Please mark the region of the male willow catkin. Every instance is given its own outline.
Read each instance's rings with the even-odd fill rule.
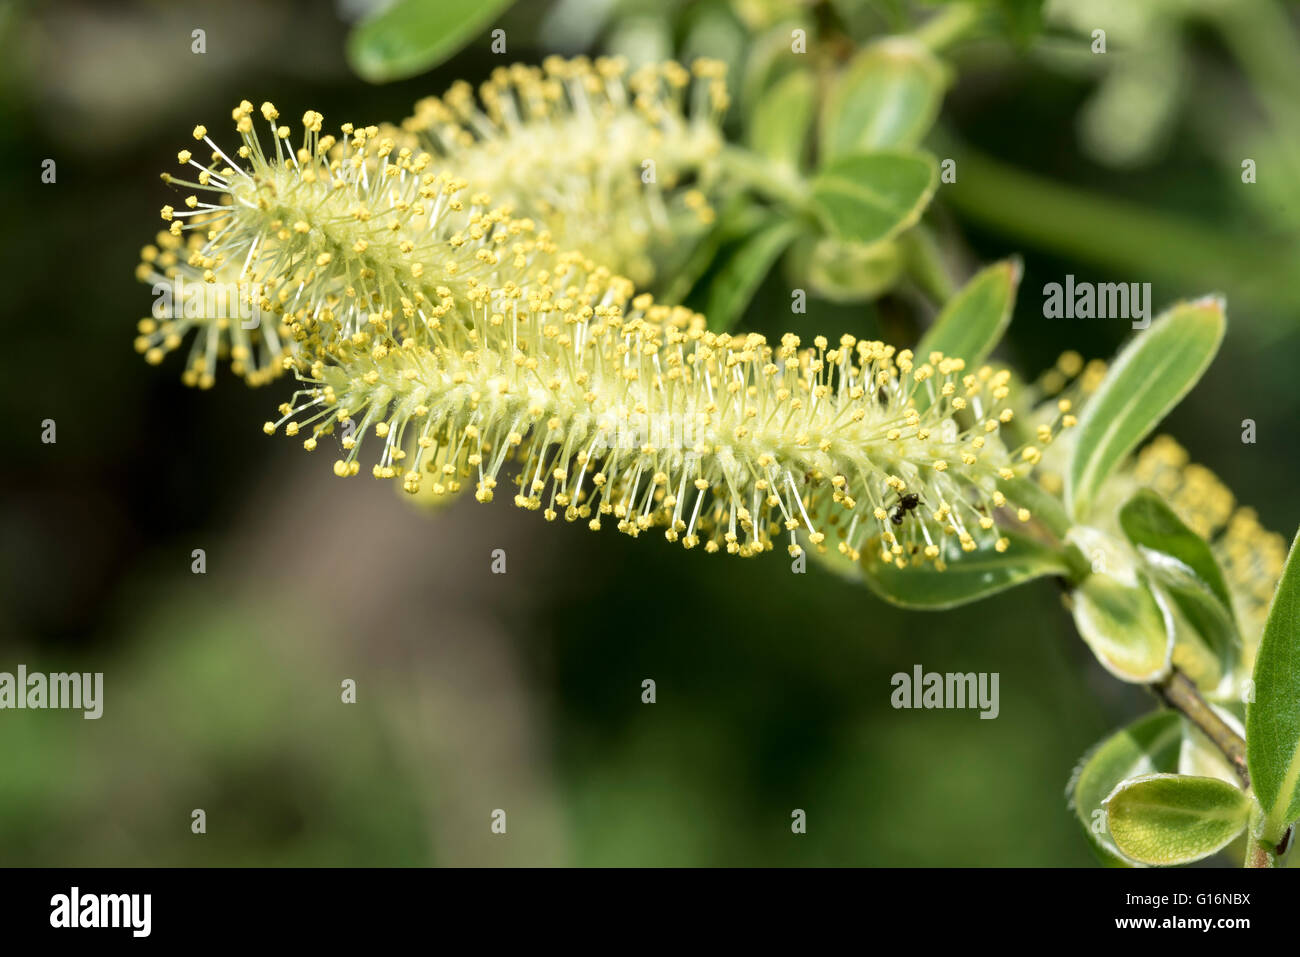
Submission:
[[[381,442],[373,473],[415,491],[427,480],[449,493],[469,479],[480,501],[491,500],[508,461],[515,465],[516,505],[600,527],[606,515],[631,536],[659,525],[669,540],[745,556],[767,550],[785,532],[793,555],[799,527],[818,548],[832,531],[842,552],[854,558],[868,545],[901,567],[928,561],[940,567],[959,550],[1008,546],[996,523],[1007,502],[995,485],[1031,468],[1068,414],[1039,429],[1036,443],[1010,451],[998,434],[1014,413],[1007,405],[1009,374],[935,354],[919,358],[879,342],[817,338],[808,350],[790,333],[774,348],[759,335],[716,335],[687,308],[664,306],[580,252],[559,250],[548,232],[477,195],[465,199],[462,179],[430,170],[431,157],[379,137],[377,128],[344,126],[340,143],[321,135],[322,117],[309,110],[296,150],[271,103],[262,104],[276,153],[263,152],[247,100],[233,111],[247,170],[228,158],[199,126],[193,134],[214,150],[182,206],[161,211],[174,236],[195,229],[207,238],[189,257],[194,269],[213,270],[236,260],[259,281],[297,346],[285,361],[303,385],[265,430],[306,435],[307,450],[340,429],[344,454],[333,467],[341,477],[358,473],[360,452],[371,434]]]
[[[722,143],[719,125],[728,101],[720,62],[700,59],[688,70],[673,62],[644,67],[629,75],[625,63],[616,58],[566,60],[552,56],[541,69],[519,65],[496,70],[475,99],[468,84],[458,83],[443,98],[424,98],[403,125],[349,129],[342,144],[327,136],[312,141],[336,157],[347,152],[347,136],[389,143],[395,157],[420,155],[469,194],[485,193],[514,208],[517,219],[531,218],[561,250],[579,249],[616,272],[649,282],[664,250],[693,236],[713,219],[707,193],[717,182],[715,161]],[[268,382],[282,371],[281,359],[292,347],[284,321],[288,300],[268,297],[255,266],[265,262],[265,254],[232,255],[235,243],[224,241],[221,255],[212,255],[213,243],[192,231],[187,240],[172,229],[143,249],[137,276],[162,291],[171,286],[210,291],[208,296],[167,297],[139,326],[136,348],[155,364],[195,333],[182,380],[206,388],[214,383],[218,359],[229,357],[232,370],[253,386]],[[198,189],[230,187],[216,166],[199,165],[190,150],[182,150],[178,161],[199,170],[197,183],[164,173],[164,181]],[[265,115],[276,143],[276,161],[296,162],[294,154],[281,154],[281,132],[273,106]],[[229,313],[227,302],[260,312],[262,322],[245,324]],[[248,147],[254,175],[274,175],[257,145]],[[206,204],[175,215],[190,215],[193,226],[217,221]],[[371,299],[373,311],[396,308],[399,303]],[[368,159],[385,165],[387,153],[376,150]],[[251,122],[251,104],[234,111]],[[307,315],[300,303],[287,311]],[[223,290],[214,308],[212,289]]]

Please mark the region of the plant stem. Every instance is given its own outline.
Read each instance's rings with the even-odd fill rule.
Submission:
[[[721,159],[725,174],[750,187],[766,198],[780,203],[800,212],[807,210],[809,202],[809,192],[806,185],[797,175],[745,148],[729,144],[723,148]]]
[[[1151,686],[1158,697],[1168,706],[1180,712],[1200,730],[1221,752],[1231,765],[1241,780],[1244,788],[1249,789],[1250,783],[1246,757],[1246,743],[1231,727],[1226,724],[1200,694],[1195,685],[1184,673],[1174,668],[1166,679]]]
[[[923,225],[919,225],[915,228],[904,231],[898,238],[898,243],[905,255],[912,278],[918,286],[937,306],[941,307],[952,297],[957,287],[944,262],[933,232]]]
[[[1243,868],[1272,868],[1277,866],[1277,856],[1274,848],[1259,836],[1258,830],[1261,825],[1260,813],[1257,809],[1252,811],[1246,832],[1247,844],[1246,853]]]
[[[1007,165],[939,132],[931,138],[939,155],[958,157],[959,183],[944,187],[943,199],[967,218],[1055,253],[1142,276],[1197,284],[1248,299],[1255,306],[1287,309],[1300,301],[1300,284],[1295,283],[1294,249],[1250,233],[1231,233],[1176,215],[1150,209],[1128,201],[1105,197]],[[1262,333],[1278,335],[1282,329],[1275,327]]]
[[[1247,868],[1276,868],[1276,858],[1261,842],[1252,835],[1248,835],[1248,842],[1246,858],[1244,865]]]

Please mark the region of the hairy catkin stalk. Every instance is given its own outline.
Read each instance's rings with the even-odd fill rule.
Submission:
[[[1243,787],[1249,789],[1250,781],[1246,755],[1246,742],[1219,717],[1199,693],[1194,682],[1177,669],[1172,669],[1168,678],[1152,687],[1159,698],[1168,706],[1180,712],[1212,742],[1229,762],[1242,782]]]

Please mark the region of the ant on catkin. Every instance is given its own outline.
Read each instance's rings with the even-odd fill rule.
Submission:
[[[901,496],[898,502],[895,510],[891,515],[891,521],[896,526],[901,525],[907,513],[916,508],[919,504],[919,496],[914,493],[908,493]]]

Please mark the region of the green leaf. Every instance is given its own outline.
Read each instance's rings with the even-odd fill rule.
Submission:
[[[1234,625],[1224,613],[1218,601],[1206,587],[1170,559],[1170,565],[1162,570],[1147,564],[1143,568],[1150,577],[1153,590],[1169,615],[1174,633],[1174,646],[1171,658],[1172,664],[1187,675],[1201,691],[1213,692],[1218,689],[1225,674],[1230,673],[1240,658],[1240,641]]]
[[[749,237],[726,256],[709,283],[703,312],[707,319],[709,328],[714,331],[727,331],[738,322],[758,287],[782,252],[804,227],[797,221],[779,215]]]
[[[890,238],[919,221],[937,186],[938,169],[934,157],[918,152],[890,151],[867,154],[853,154],[839,158],[824,168],[812,182],[812,204],[831,233],[842,239],[865,244],[878,242]]]
[[[1161,553],[1175,559],[1198,578],[1222,604],[1224,610],[1231,613],[1232,601],[1220,569],[1207,542],[1187,526],[1158,494],[1149,489],[1141,489],[1119,511],[1120,524],[1126,536],[1137,547]]]
[[[1105,574],[1092,574],[1072,592],[1074,620],[1080,635],[1103,666],[1121,680],[1136,683],[1147,683],[1158,678],[1167,670],[1172,650],[1172,637],[1160,608],[1147,585],[1141,580],[1129,585]]]
[[[931,563],[901,569],[882,560],[879,539],[865,544],[860,564],[864,580],[871,590],[886,601],[907,608],[936,610],[955,607],[978,600],[1039,577],[1064,574],[1068,569],[1060,553],[1025,537],[1007,534],[1010,544],[1005,552],[997,552],[991,543],[950,560],[944,571],[936,571]]]
[[[918,356],[924,358],[934,351],[965,360],[969,371],[973,371],[996,345],[1004,333],[1011,318],[1022,267],[1019,258],[1012,258],[989,266],[980,271],[946,303],[935,322],[922,338],[915,351]],[[923,411],[930,401],[927,393],[917,397],[918,410]]]
[[[1067,476],[1066,503],[1074,518],[1083,519],[1098,489],[1115,468],[1196,383],[1216,353],[1224,333],[1225,321],[1222,301],[1211,298],[1180,304],[1161,315],[1126,346],[1081,415],[1076,443]]]
[[[675,46],[681,63],[690,63],[704,56],[723,63],[728,77],[736,77],[745,61],[749,41],[748,30],[731,4],[724,2],[706,2],[683,5],[680,19],[664,10],[651,7],[639,12],[664,24],[670,36],[670,45],[681,29],[685,28],[685,35],[680,41],[680,45],[670,46],[669,52],[659,60],[671,58]]]
[[[735,92],[742,107],[750,111],[762,98],[764,93],[789,73],[805,69],[808,61],[806,54],[795,53],[792,49],[792,29],[806,28],[807,24],[795,19],[781,19],[751,36],[745,52],[744,63],[735,77],[728,76],[728,87]]]
[[[1173,774],[1150,774],[1120,783],[1105,802],[1108,829],[1115,844],[1125,856],[1142,863],[1163,866],[1186,864],[1208,857],[1228,844],[1244,829],[1250,812],[1251,801],[1243,791],[1217,778],[1184,776]]]
[[[604,38],[604,46],[609,55],[621,57],[634,68],[662,61],[671,58],[674,48],[674,39],[671,24],[663,17],[650,13],[646,14],[633,14],[615,18]]]
[[[821,119],[821,151],[824,162],[855,152],[917,145],[930,129],[937,117],[947,82],[946,68],[923,45],[907,38],[892,37],[865,48],[851,61],[826,99]]]
[[[1292,544],[1276,593],[1272,601],[1254,666],[1254,701],[1248,705],[1246,718],[1248,766],[1254,792],[1264,812],[1262,836],[1275,845],[1290,823],[1300,819],[1300,556],[1300,534]]]
[[[400,0],[354,28],[348,38],[346,52],[350,64],[356,73],[369,82],[380,83],[410,77],[434,67],[457,51],[511,4],[512,0]]]
[[[1119,518],[1123,531],[1145,560],[1146,569],[1155,584],[1172,599],[1182,617],[1217,665],[1197,682],[1203,687],[1213,685],[1237,660],[1241,644],[1233,615],[1231,599],[1217,563],[1206,541],[1187,527],[1155,492],[1143,488],[1120,509]]]
[[[915,352],[924,358],[933,350],[965,360],[969,370],[978,365],[999,342],[1010,321],[1023,268],[1019,257],[1014,257],[986,267],[969,280],[944,307],[934,323],[922,338]]]
[[[1115,866],[1127,866],[1129,862],[1122,857],[1105,827],[1104,801],[1121,782],[1129,778],[1156,772],[1174,772],[1178,766],[1182,737],[1182,721],[1174,711],[1160,711],[1146,715],[1102,741],[1085,755],[1075,770],[1067,790],[1071,806],[1098,854],[1105,863]]]
[[[748,141],[753,149],[776,162],[795,170],[799,168],[804,155],[807,136],[812,121],[816,92],[816,82],[811,72],[804,70],[787,74],[763,94],[756,106],[750,122]]]

